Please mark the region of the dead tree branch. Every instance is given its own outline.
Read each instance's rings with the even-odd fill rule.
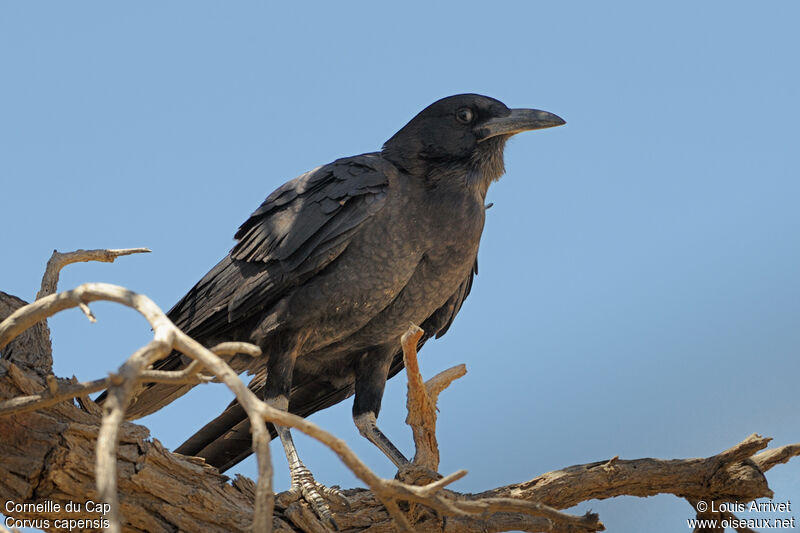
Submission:
[[[416,452],[413,461],[414,465],[434,472],[438,471],[440,455],[436,438],[437,401],[439,393],[445,389],[453,381],[466,374],[466,367],[462,364],[444,371],[424,383],[419,368],[417,357],[417,343],[424,333],[422,329],[415,325],[411,325],[410,329],[401,337],[401,344],[404,356],[404,362],[408,379],[407,408],[408,414],[406,422],[412,429]]]
[[[149,253],[152,251],[147,248],[133,248],[129,249],[107,249],[77,250],[72,252],[62,253],[55,250],[48,261],[42,281],[40,290],[36,298],[37,300],[45,296],[55,293],[58,284],[60,272],[67,265],[79,262],[87,262],[92,261],[113,263],[117,258],[122,256],[140,253]]]
[[[667,492],[690,501],[747,501],[772,495],[763,472],[800,454],[800,443],[761,452],[770,440],[753,435],[730,449],[704,459],[664,460],[611,460],[565,468],[524,482],[474,494],[459,494],[445,487],[467,474],[462,470],[442,478],[436,474],[420,486],[377,477],[342,440],[302,418],[272,409],[254,395],[220,356],[243,352],[257,357],[258,349],[245,343],[226,343],[209,350],[180,331],[149,298],[115,285],[88,284],[54,295],[59,267],[92,255],[111,259],[135,251],[94,251],[66,254],[48,266],[39,301],[29,304],[0,292],[0,400],[0,433],[13,436],[0,444],[0,493],[10,502],[52,501],[66,503],[103,499],[111,505],[102,526],[111,531],[207,530],[212,531],[325,531],[324,527],[303,502],[276,503],[272,492],[266,421],[295,428],[326,444],[369,488],[347,490],[350,509],[333,507],[334,517],[343,531],[533,531],[598,531],[604,528],[596,515],[573,516],[560,511],[583,501],[625,495],[646,496]],[[240,476],[231,483],[201,460],[169,453],[140,426],[124,421],[124,413],[139,384],[146,382],[202,383],[214,380],[227,384],[250,417],[260,474],[256,483]],[[92,319],[88,304],[98,300],[112,301],[134,308],[150,322],[154,332],[153,340],[135,352],[118,370],[106,378],[83,383],[51,376],[49,338],[35,325],[62,310],[78,306]],[[423,383],[416,361],[416,339],[421,330],[404,335],[403,346],[409,377],[409,419],[416,445],[415,467],[435,473],[440,458],[435,433],[437,394],[466,371],[461,364]],[[148,366],[175,349],[194,360],[185,370],[169,372],[151,370]],[[110,392],[101,412],[87,395],[105,387]],[[21,511],[14,518],[54,519],[65,514]],[[70,519],[97,519],[88,511],[68,514]],[[57,530],[51,523],[41,529]],[[81,408],[68,400],[76,398]]]
[[[0,416],[8,414],[19,414],[47,407],[66,400],[83,397],[89,394],[107,389],[119,378],[115,377],[109,377],[81,383],[73,382],[61,383],[52,375],[45,376],[49,388],[36,394],[18,397],[0,402]],[[138,383],[202,384],[214,381],[214,377],[201,374],[202,366],[194,360],[188,367],[180,371],[167,371],[145,370],[140,373]],[[260,349],[251,344],[240,342],[224,342],[210,349],[214,354],[222,356],[240,354],[246,354],[252,356],[260,356]]]

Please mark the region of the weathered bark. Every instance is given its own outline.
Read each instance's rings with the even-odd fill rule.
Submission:
[[[22,333],[15,339],[2,351],[3,359],[15,361],[18,365],[30,368],[39,374],[44,375],[51,373],[52,365],[52,349],[49,329],[46,322],[40,322]],[[0,291],[0,321],[4,319],[17,309],[26,304],[24,300],[4,292]]]

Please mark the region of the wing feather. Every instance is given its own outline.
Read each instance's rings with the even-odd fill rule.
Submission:
[[[376,154],[365,155],[339,160],[302,175],[284,184],[269,196],[238,230],[236,236],[238,241],[227,258],[198,283],[170,312],[171,319],[179,318],[192,308],[192,324],[208,331],[209,319],[234,324],[268,308],[294,287],[300,285],[339,256],[358,227],[383,206],[388,182],[380,167],[380,157]],[[214,327],[224,327],[221,322]]]
[[[380,154],[365,154],[357,157],[341,159],[302,175],[281,186],[269,196],[238,230],[235,236],[238,242],[227,256],[207,274],[169,311],[168,316],[179,327],[202,343],[209,344],[236,337],[236,331],[246,331],[250,320],[270,316],[270,309],[281,304],[284,297],[335,260],[346,248],[358,228],[384,206],[389,180],[383,173]],[[158,384],[150,386],[140,394],[128,412],[133,417],[143,416],[155,411],[176,397],[188,391],[191,386]],[[188,362],[180,354],[174,353],[153,365],[155,369],[179,369]],[[250,367],[250,359],[235,358],[229,362],[238,372]]]

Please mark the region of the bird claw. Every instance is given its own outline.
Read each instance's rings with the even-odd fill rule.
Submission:
[[[335,506],[342,507],[349,511],[351,510],[350,502],[340,489],[339,485],[334,485],[330,487],[324,485],[318,484],[317,485],[327,498],[333,502]]]
[[[349,510],[351,504],[337,486],[328,487],[316,481],[310,471],[305,466],[301,465],[291,470],[291,487],[281,500],[288,501],[294,501],[302,499],[310,505],[314,512],[327,527],[335,531],[340,531],[332,515],[327,499],[333,502],[335,506],[342,506]]]

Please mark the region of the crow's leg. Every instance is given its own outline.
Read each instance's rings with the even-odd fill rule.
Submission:
[[[355,398],[353,408],[353,419],[361,434],[380,449],[399,469],[408,465],[409,461],[394,445],[377,426],[376,421],[380,410],[381,402],[390,367],[394,353],[393,349],[382,348],[369,351],[362,355],[356,368],[355,383]]]
[[[311,473],[300,460],[289,427],[274,425],[283,446],[289,466],[291,479],[291,487],[288,492],[295,498],[302,497],[310,504],[316,513],[328,527],[339,530],[331,515],[330,509],[322,494],[335,499],[345,505],[349,505],[345,497],[335,488],[329,488],[316,482]],[[299,343],[293,349],[276,351],[271,354],[268,363],[267,377],[265,387],[265,400],[270,406],[283,411],[287,411],[288,407],[292,376],[295,361],[299,348]]]

